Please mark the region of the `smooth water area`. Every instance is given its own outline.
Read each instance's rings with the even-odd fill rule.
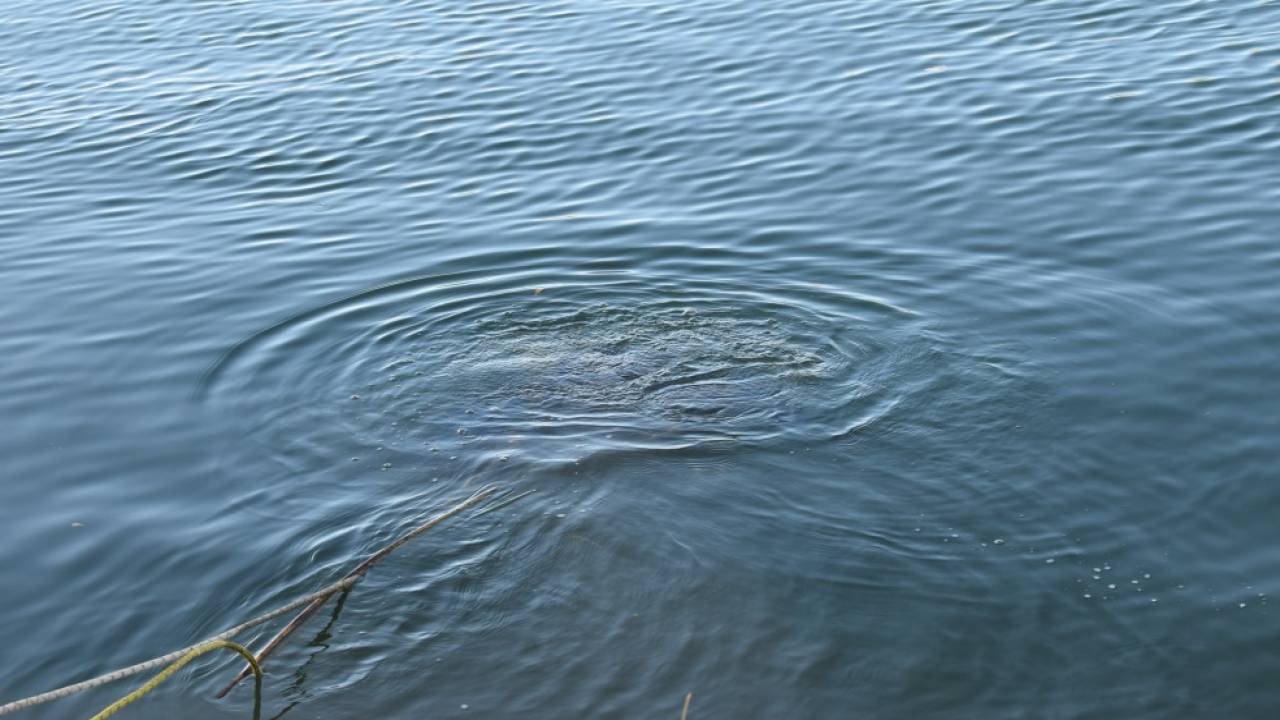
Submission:
[[[691,718],[1276,718],[1280,701],[1280,4],[1266,1],[700,2],[573,0],[542,2],[15,2],[0,8],[0,684],[5,702],[170,651],[328,583],[420,518],[493,481],[530,496],[492,514],[459,516],[381,563],[337,608],[331,604],[267,663],[265,718],[673,718],[692,690]],[[234,663],[211,655],[120,717],[248,718],[251,688],[212,700]],[[133,687],[132,680],[14,717],[85,717]]]

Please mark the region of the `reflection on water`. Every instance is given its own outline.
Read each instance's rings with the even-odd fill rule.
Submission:
[[[676,717],[685,692],[696,692],[690,717],[1271,717],[1277,704],[1275,524],[1280,323],[1274,231],[1280,224],[1276,4],[1248,2],[1092,3],[619,2],[108,4],[11,2],[0,16],[0,422],[4,701],[161,653],[325,584],[421,516],[494,480],[527,497],[494,513],[456,519],[388,561],[269,662],[266,710],[278,717]],[[130,710],[137,717],[243,717],[250,693],[210,700],[227,671],[215,658]],[[30,718],[87,715],[116,697],[115,688],[29,713]]]

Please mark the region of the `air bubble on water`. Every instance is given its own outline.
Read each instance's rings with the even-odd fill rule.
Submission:
[[[1099,575],[1094,575],[1093,574],[1092,579],[1096,581],[1101,579],[1101,576]]]
[[[1245,608],[1247,607],[1247,603],[1243,602],[1240,602],[1238,606],[1240,607],[1238,608]]]
[[[1152,603],[1157,603],[1159,599],[1154,597],[1150,599],[1151,604]]]
[[[1112,569],[1110,565],[1108,564],[1104,564],[1103,567],[1104,570],[1108,570],[1108,571]]]
[[[1129,582],[1132,584],[1138,584],[1139,581],[1137,579],[1133,579]]]
[[[1116,589],[1116,584],[1112,583],[1107,585],[1108,589]]]
[[[1084,593],[1083,596],[1083,598],[1088,599],[1092,598],[1092,595],[1089,593]]]
[[[1005,540],[1002,538],[997,538],[992,541],[993,544],[998,545],[1004,544]]]
[[[1047,558],[1045,561],[1046,564],[1052,564],[1055,562],[1055,558]]]
[[[1144,579],[1150,579],[1151,576],[1150,573],[1144,573],[1143,576]]]
[[[382,469],[385,470],[392,468],[392,464],[388,462],[382,464]]]
[[[1096,567],[1091,570],[1095,573],[1100,573],[1102,572],[1100,568],[1099,568]]]

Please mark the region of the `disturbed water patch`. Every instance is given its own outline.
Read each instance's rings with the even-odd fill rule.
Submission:
[[[304,463],[306,454],[334,455],[334,447],[453,453],[465,445],[472,462],[504,462],[516,457],[563,462],[613,448],[658,450],[844,438],[882,423],[902,401],[953,375],[957,364],[975,365],[917,314],[883,300],[834,287],[761,280],[749,283],[597,270],[560,273],[554,280],[537,267],[515,272],[479,271],[410,279],[372,289],[280,323],[236,346],[209,374],[202,391],[211,402],[225,405],[262,447]]]

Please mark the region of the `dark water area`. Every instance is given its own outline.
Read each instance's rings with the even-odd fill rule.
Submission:
[[[158,655],[325,585],[417,520],[493,481],[530,496],[495,513],[458,517],[390,558],[268,661],[264,716],[295,718],[677,718],[684,693],[695,692],[690,718],[1277,718],[1280,704],[1280,4],[1265,1],[935,2],[19,2],[0,8],[0,684],[5,702]],[[211,699],[233,664],[211,655],[119,717],[247,718],[252,692]],[[131,688],[132,680],[13,717],[86,717]]]

